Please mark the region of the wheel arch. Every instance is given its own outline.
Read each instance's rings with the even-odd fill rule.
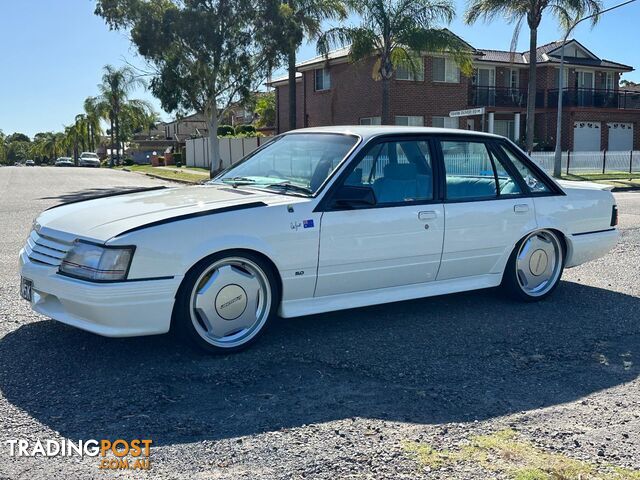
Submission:
[[[257,257],[264,261],[272,270],[278,282],[278,290],[281,297],[283,286],[282,277],[278,268],[274,261],[269,256],[262,252],[254,249],[242,247],[243,248],[231,248],[223,249],[210,253],[196,261],[188,268],[180,285],[175,294],[176,298],[185,283],[185,280],[190,273],[204,263],[209,261],[214,257],[222,255],[227,255],[232,256],[236,255],[241,256],[244,254],[249,254]],[[280,302],[281,298],[278,299]]]

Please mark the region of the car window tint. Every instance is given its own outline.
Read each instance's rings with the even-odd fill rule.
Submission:
[[[521,188],[511,175],[508,172],[503,164],[493,154],[492,157],[496,172],[498,181],[499,192],[500,196],[506,196],[519,195],[523,193]]]
[[[345,185],[354,186],[367,186],[373,188],[378,204],[384,204],[429,200],[433,198],[433,186],[432,163],[428,143],[424,141],[391,141],[377,144],[369,149],[345,181]]]
[[[446,177],[446,194],[448,199],[493,198],[497,196],[496,182],[494,172],[493,160],[484,142],[460,141],[441,141]]]
[[[532,192],[549,192],[549,189],[536,173],[535,173],[519,159],[511,149],[505,146],[500,146],[511,162],[519,172],[524,179],[527,185]]]

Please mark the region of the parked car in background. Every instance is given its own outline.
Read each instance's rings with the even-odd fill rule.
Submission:
[[[100,160],[97,154],[90,152],[82,152],[78,160],[78,165],[82,167],[100,167]]]
[[[30,160],[26,160],[25,165],[26,166],[35,166],[35,164],[34,160],[28,159]]]
[[[231,352],[251,344],[276,315],[292,317],[497,286],[521,301],[536,301],[548,297],[559,283],[564,268],[572,267],[604,255],[617,243],[617,205],[607,186],[585,182],[555,182],[512,142],[500,136],[456,129],[348,126],[304,129],[281,134],[203,186],[152,189],[52,207],[38,217],[20,255],[21,291],[34,310],[58,321],[102,335],[118,337],[166,333],[173,326],[195,344],[212,352]]]
[[[60,157],[55,161],[55,166],[62,167],[71,167],[75,166],[75,164],[72,158],[68,157]]]

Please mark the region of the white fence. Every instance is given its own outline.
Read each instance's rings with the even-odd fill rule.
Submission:
[[[579,152],[567,151],[562,153],[562,171],[564,174],[599,173],[617,173],[621,172],[630,173],[640,173],[640,151],[609,151]],[[533,152],[531,157],[541,168],[550,173],[553,171],[554,157],[554,152]]]
[[[271,137],[248,137],[244,138],[220,138],[220,153],[223,169],[235,163],[269,140]],[[205,137],[192,139],[186,139],[186,166],[208,168],[210,168],[209,139]]]

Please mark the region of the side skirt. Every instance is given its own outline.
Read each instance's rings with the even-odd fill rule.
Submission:
[[[381,304],[414,299],[472,290],[495,287],[501,283],[502,278],[501,274],[490,274],[467,277],[410,285],[327,296],[286,301],[282,302],[279,311],[279,315],[284,318],[288,318]]]

